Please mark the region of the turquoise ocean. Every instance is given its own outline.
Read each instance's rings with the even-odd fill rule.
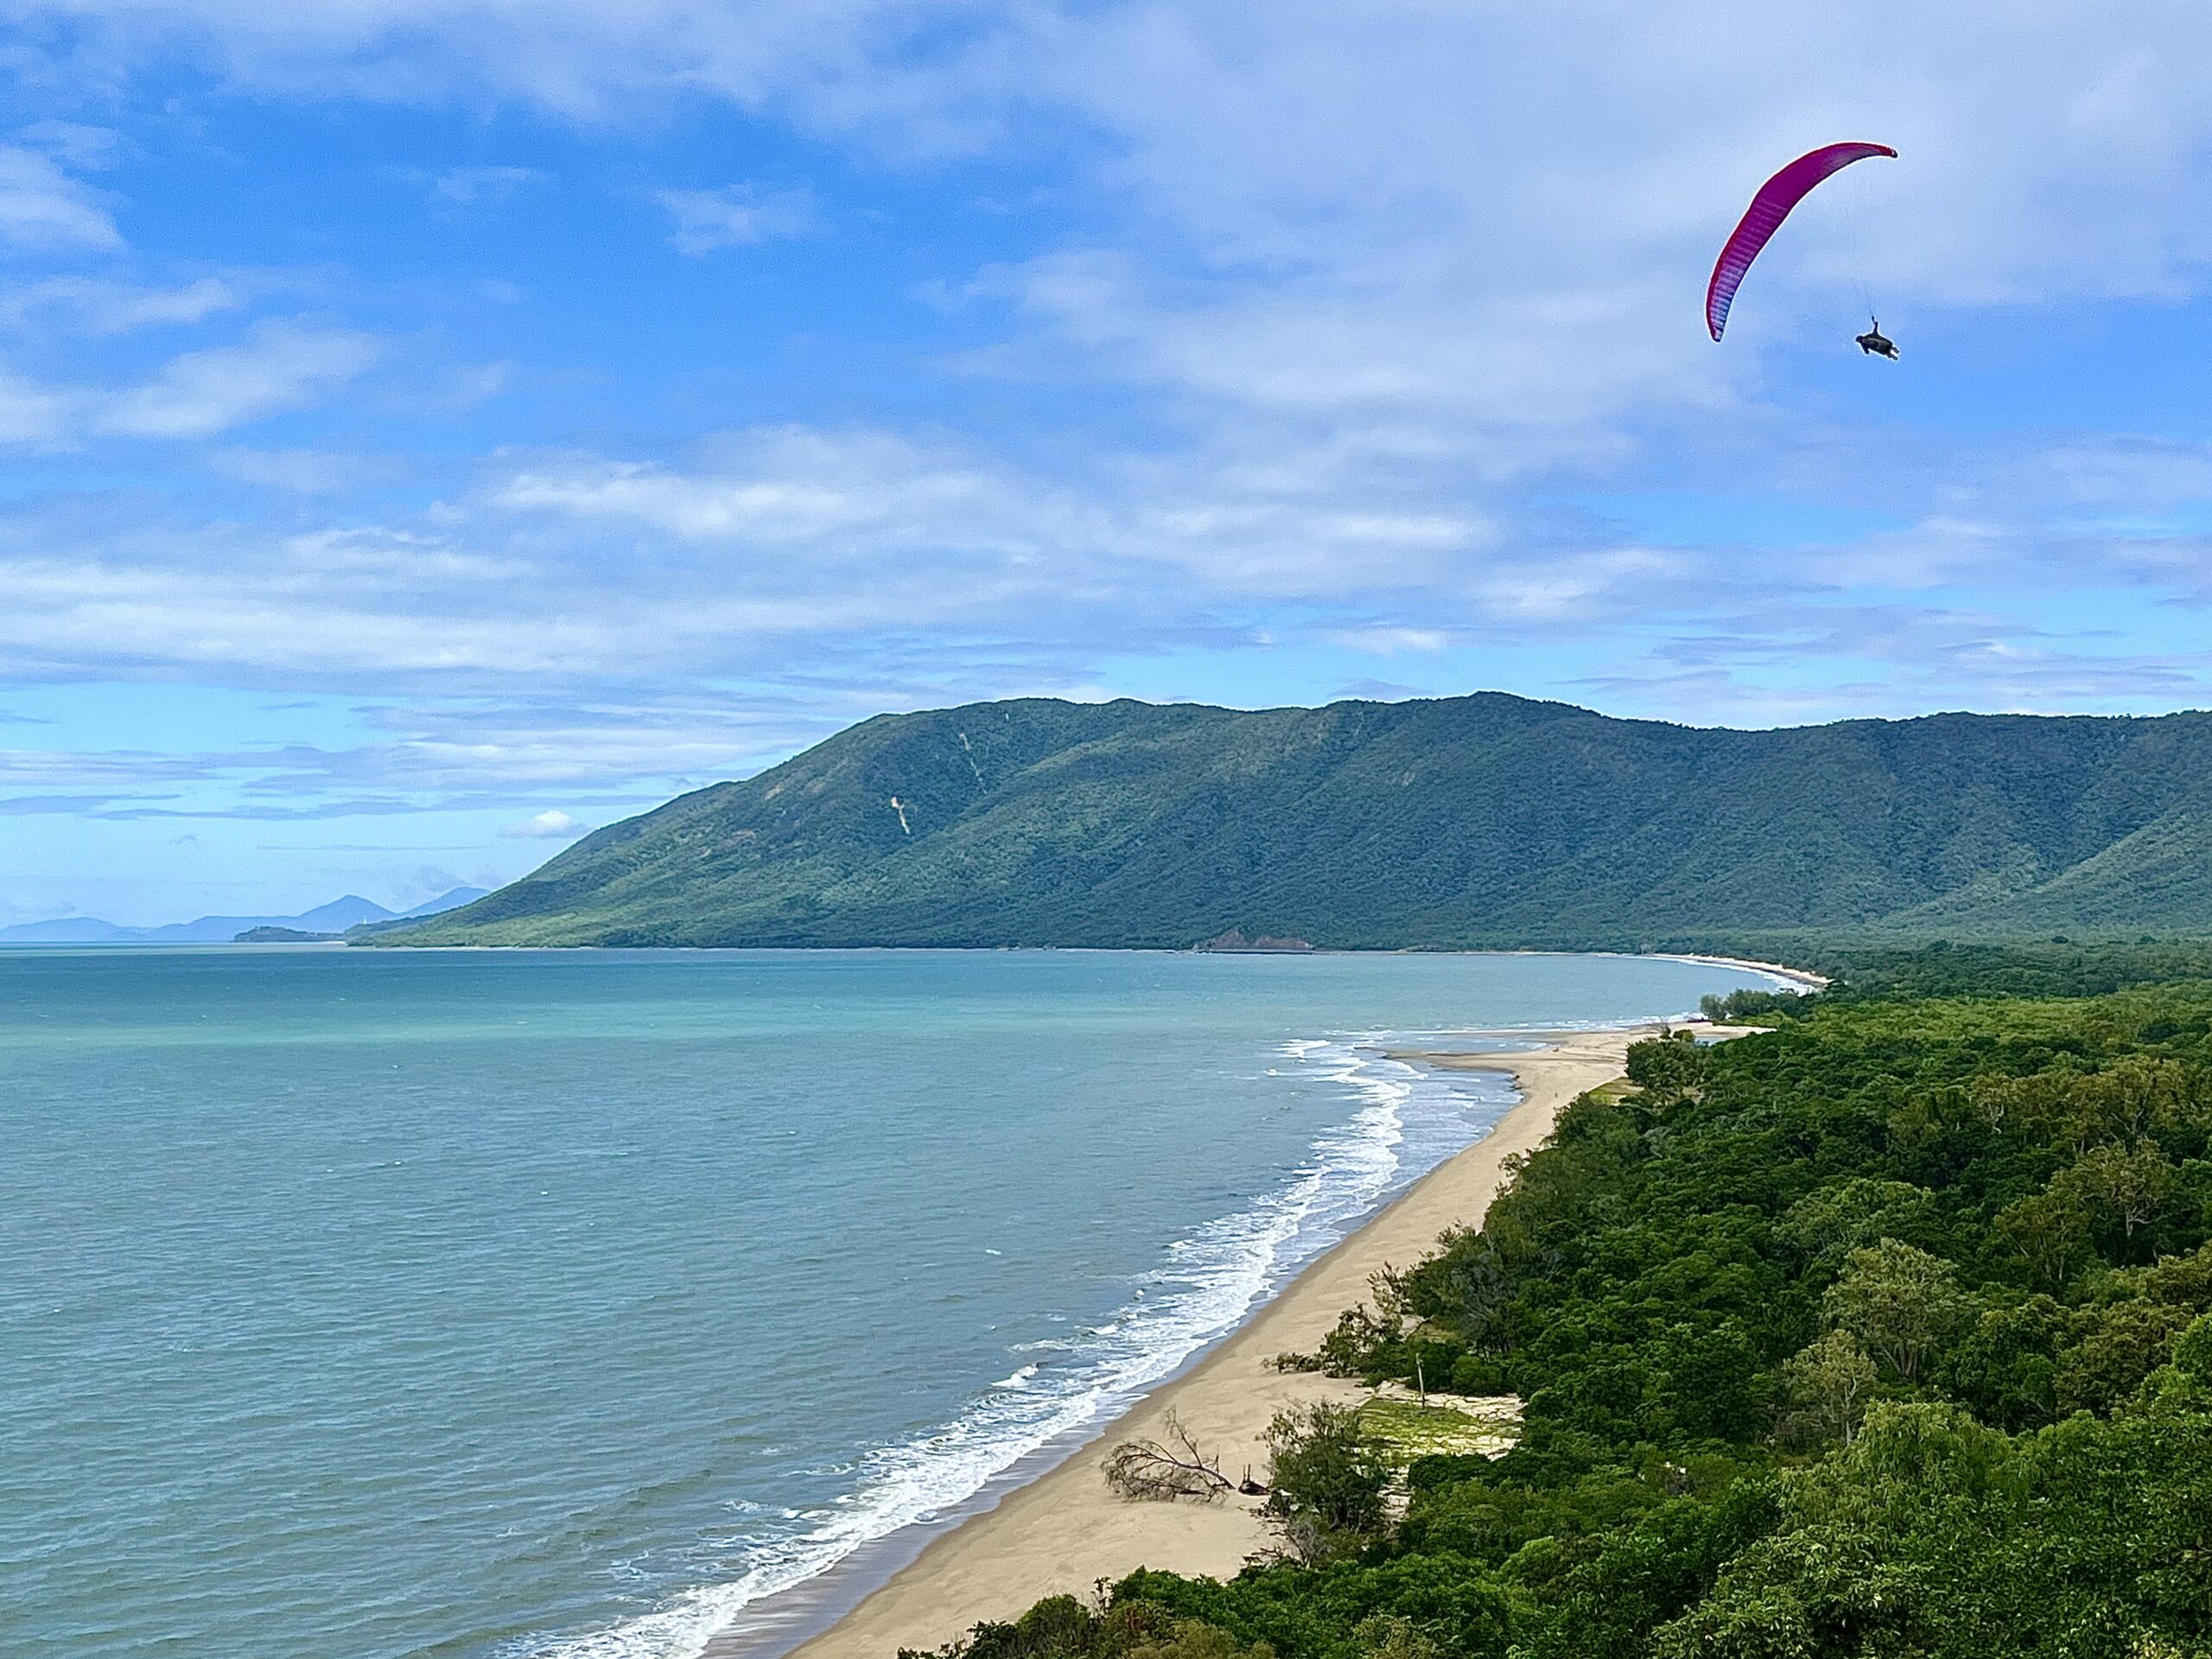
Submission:
[[[1511,1098],[1497,1079],[1425,1072],[1383,1054],[1399,1043],[1510,1046],[1515,1031],[1671,1015],[1764,976],[1710,964],[1595,956],[1236,957],[1087,952],[423,952],[237,948],[0,951],[0,1655],[205,1659],[689,1659],[726,1620],[815,1595],[897,1539],[1073,1441],[1189,1358],[1391,1193],[1486,1130]]]

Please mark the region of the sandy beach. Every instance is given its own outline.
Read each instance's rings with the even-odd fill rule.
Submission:
[[[1656,959],[1675,960],[1739,968],[1770,975],[1799,986],[1808,991],[1826,989],[1833,982],[1827,977],[1802,968],[1756,959],[1735,957],[1657,952],[1653,954]]]
[[[1089,1591],[1144,1565],[1196,1574],[1230,1576],[1272,1541],[1251,1498],[1207,1504],[1127,1502],[1109,1491],[1099,1468],[1101,1449],[1132,1438],[1160,1438],[1171,1409],[1233,1477],[1248,1467],[1264,1477],[1263,1433],[1278,1408],[1319,1398],[1355,1402],[1366,1393],[1356,1382],[1270,1370],[1268,1362],[1284,1351],[1312,1350],[1351,1305],[1370,1299],[1370,1277],[1385,1265],[1408,1265],[1429,1252],[1445,1229],[1478,1223],[1502,1182],[1507,1160],[1541,1144],[1567,1103],[1620,1075],[1627,1046],[1644,1031],[1560,1034],[1544,1049],[1518,1053],[1421,1055],[1433,1066],[1511,1072],[1522,1097],[1487,1137],[1439,1166],[1305,1271],[1188,1372],[1155,1391],[1057,1467],[938,1536],[912,1561],[833,1625],[797,1648],[798,1659],[891,1659],[900,1648],[934,1649],[982,1619],[1011,1618],[1045,1595]],[[733,1633],[709,1648],[712,1659],[735,1659],[766,1644]]]

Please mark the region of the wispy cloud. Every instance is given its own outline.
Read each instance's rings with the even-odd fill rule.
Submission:
[[[537,168],[513,165],[469,165],[448,168],[431,180],[430,190],[434,200],[455,206],[467,207],[503,202],[525,187],[547,185],[553,181],[550,175]]]
[[[512,685],[791,676],[818,670],[846,687],[895,683],[931,637],[963,636],[966,683],[982,690],[1034,681],[1040,665],[1077,684],[1102,652],[1246,637],[1252,607],[1284,607],[1268,631],[1376,653],[1436,658],[1478,639],[1611,642],[1615,653],[1662,651],[1668,639],[1746,641],[1736,664],[1916,652],[1901,636],[1834,630],[1837,597],[1867,587],[1927,594],[1931,615],[1970,588],[1992,618],[2088,577],[2176,599],[2212,599],[2200,541],[2158,531],[2051,531],[2046,509],[2075,487],[2056,471],[2042,498],[2021,493],[2025,460],[1993,461],[1969,500],[1963,469],[1944,488],[1947,506],[1904,528],[1766,551],[1747,588],[1737,549],[1628,539],[1613,526],[1531,515],[1468,521],[1397,506],[1405,482],[1308,456],[1256,472],[1238,457],[1130,458],[1047,476],[954,442],[919,443],[888,432],[778,427],[724,435],[682,466],[565,452],[498,456],[471,489],[411,519],[278,534],[209,523],[151,524],[121,532],[105,511],[57,505],[0,519],[0,664],[18,672],[215,674],[258,685],[387,685],[466,693]],[[305,495],[350,487],[372,463],[344,455],[226,449],[213,460],[235,477]],[[2044,671],[2008,663],[2004,683]]]
[[[129,798],[109,795],[35,795],[0,796],[0,817],[82,817],[96,815],[116,804],[118,800]]]
[[[539,806],[530,836],[585,834],[591,826],[575,815],[580,808],[620,815],[657,804],[672,787],[752,772],[796,745],[820,737],[878,705],[875,697],[763,697],[743,708],[695,694],[674,691],[627,701],[544,696],[394,702],[376,711],[370,738],[342,747],[298,743],[175,753],[133,750],[0,750],[0,798],[33,803],[8,810],[26,813],[80,811],[106,817],[324,817],[424,810],[509,810],[526,802]],[[655,779],[641,794],[636,780]]]
[[[103,431],[131,437],[201,438],[313,400],[329,386],[357,376],[377,359],[378,344],[372,337],[356,331],[324,328],[297,323],[270,322],[260,325],[240,344],[184,353],[170,360],[152,381],[105,398],[93,422]]]
[[[1338,631],[1332,636],[1338,642],[1362,653],[1388,657],[1408,653],[1425,653],[1440,651],[1452,642],[1452,636],[1444,630],[1398,626],[1356,628]]]
[[[364,333],[278,321],[258,324],[235,344],[182,353],[162,361],[147,380],[118,387],[41,382],[0,366],[0,443],[40,448],[69,448],[99,437],[180,441],[202,439],[316,402],[332,388],[356,377],[378,360],[380,343]]]
[[[97,336],[123,335],[153,327],[194,325],[246,303],[247,290],[239,282],[229,278],[203,277],[175,286],[146,285],[107,279],[76,276],[53,277],[13,289],[0,297],[0,315],[20,326],[34,317],[61,317],[68,328]]]
[[[44,251],[119,249],[124,240],[111,214],[90,189],[68,175],[52,156],[21,146],[0,146],[0,241],[21,250]]]
[[[0,367],[0,444],[41,446],[64,442],[73,434],[82,400],[68,390],[47,386]]]
[[[741,183],[716,190],[675,189],[658,192],[657,200],[676,221],[671,244],[686,255],[699,256],[721,249],[806,235],[817,226],[817,208],[810,193],[803,189],[771,190]]]
[[[210,465],[219,474],[251,486],[303,496],[329,496],[403,476],[404,465],[397,458],[302,448],[269,449],[235,447],[216,452],[209,457]]]

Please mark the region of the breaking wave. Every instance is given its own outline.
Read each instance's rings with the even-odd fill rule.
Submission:
[[[865,1546],[901,1529],[941,1517],[1040,1451],[1107,1421],[1240,1321],[1299,1268],[1342,1237],[1385,1197],[1486,1133],[1514,1097],[1502,1073],[1435,1074],[1387,1057],[1384,1047],[1447,1033],[1370,1033],[1284,1043],[1275,1069],[1306,1084],[1338,1087],[1354,1109],[1347,1120],[1314,1137],[1303,1165],[1280,1188],[1169,1244],[1128,1301],[1103,1321],[1068,1338],[1021,1344],[1020,1368],[981,1391],[953,1421],[925,1436],[872,1450],[856,1462],[853,1486],[833,1503],[801,1514],[776,1513],[719,1541],[722,1556],[742,1564],[734,1576],[680,1592],[662,1607],[595,1632],[508,1644],[505,1659],[695,1659],[743,1610],[818,1577]],[[1449,1033],[1457,1046],[1495,1050],[1519,1045]]]

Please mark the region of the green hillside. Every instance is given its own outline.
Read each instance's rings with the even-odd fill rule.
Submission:
[[[755,778],[707,788],[588,836],[521,882],[379,943],[645,945],[1190,945],[1228,931],[1300,938],[1322,947],[1643,946],[1853,938],[2204,935],[2212,925],[2212,715],[2136,718],[1943,715],[1767,731],[1716,730],[1610,718],[1570,706],[1489,693],[1459,699],[1243,712],[1198,706],[1015,701],[870,720]]]

